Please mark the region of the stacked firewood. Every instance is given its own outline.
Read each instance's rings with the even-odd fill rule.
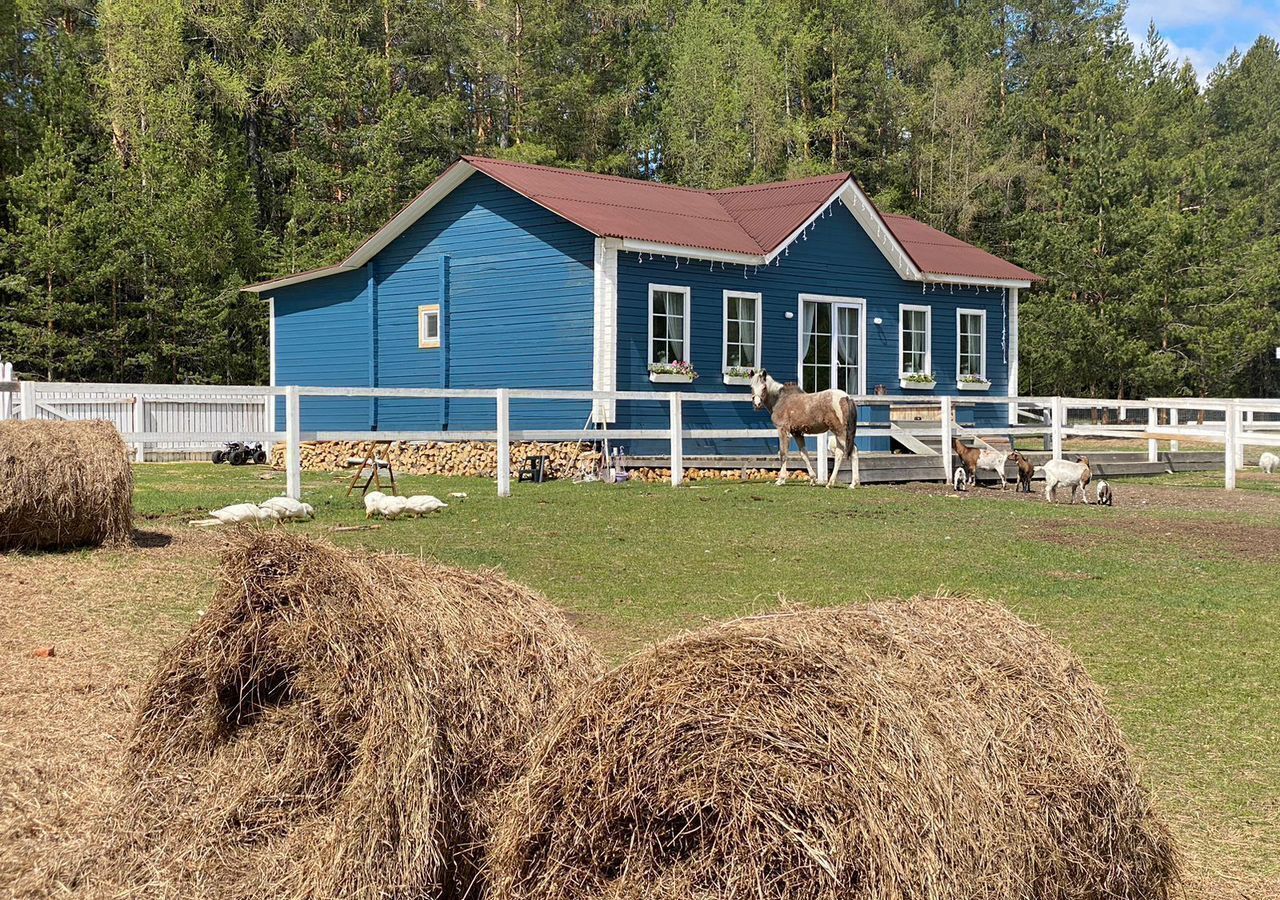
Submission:
[[[685,481],[708,480],[733,481],[755,481],[774,480],[778,474],[776,469],[747,468],[743,469],[708,468],[687,468],[684,473]],[[630,470],[631,479],[648,483],[669,482],[671,475],[670,468],[645,467]],[[788,473],[789,480],[808,481],[807,471],[802,470],[793,470]]]
[[[452,477],[497,477],[497,444],[490,442],[470,441],[414,443],[400,441],[377,445],[378,459],[391,463],[396,474],[429,475]],[[598,468],[600,456],[590,445],[573,442],[521,442],[511,446],[511,470],[516,473],[531,457],[544,456],[548,458],[545,470],[550,477],[567,478]],[[338,471],[360,463],[369,456],[373,443],[365,441],[305,442],[301,448],[302,469],[313,471]],[[285,445],[277,444],[272,450],[271,465],[283,468]]]

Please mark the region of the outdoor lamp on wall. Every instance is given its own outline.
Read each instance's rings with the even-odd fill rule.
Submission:
[[[883,319],[877,316],[873,319],[873,323],[877,326],[881,326],[883,323]]]
[[[795,315],[793,311],[787,310],[784,315],[786,319],[793,319]]]

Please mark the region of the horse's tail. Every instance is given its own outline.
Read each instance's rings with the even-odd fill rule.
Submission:
[[[845,418],[845,449],[847,453],[853,454],[855,449],[855,441],[857,425],[857,403],[851,398],[847,396],[842,400],[842,407]]]

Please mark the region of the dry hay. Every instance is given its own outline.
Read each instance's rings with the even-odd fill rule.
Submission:
[[[223,557],[218,590],[207,612],[183,640],[164,655],[142,698],[125,767],[126,786],[120,830],[90,893],[176,896],[302,898],[454,898],[474,894],[478,850],[492,824],[494,794],[526,761],[527,742],[556,697],[599,672],[598,658],[544,599],[492,572],[475,573],[398,556],[363,556],[317,540],[273,532],[233,538]]]
[[[70,422],[33,420],[0,422],[0,551],[54,549],[128,543],[132,533],[133,476],[127,449],[116,427],[105,421]]]
[[[489,862],[493,896],[509,900],[780,898],[799,900],[1026,898],[1040,900],[1160,900],[1177,894],[1177,865],[1171,842],[1133,768],[1128,750],[1096,687],[1075,657],[1000,607],[950,597],[840,609],[787,612],[712,626],[644,652],[573,696],[538,741],[528,773],[512,787],[510,816],[496,830]]]

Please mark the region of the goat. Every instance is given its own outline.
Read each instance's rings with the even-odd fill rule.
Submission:
[[[1056,498],[1056,491],[1059,486],[1067,486],[1071,492],[1069,503],[1074,503],[1075,493],[1078,488],[1086,505],[1090,503],[1086,488],[1091,478],[1088,456],[1079,456],[1076,462],[1060,459],[1052,459],[1040,467],[1045,477],[1045,497],[1047,502],[1054,502]]]
[[[1113,494],[1110,485],[1104,480],[1100,479],[1096,485],[1096,501],[1098,505],[1109,507],[1113,505]]]
[[[953,450],[960,459],[964,468],[969,474],[970,483],[976,483],[977,470],[989,470],[995,473],[1000,482],[1000,489],[1004,490],[1006,483],[1004,470],[1007,454],[989,447],[984,449],[966,446],[957,438],[953,438]]]
[[[1263,472],[1269,475],[1274,473],[1280,466],[1280,456],[1268,451],[1263,453],[1259,460],[1259,464]]]
[[[962,466],[958,466],[954,469],[953,480],[953,489],[958,492],[967,491],[968,487],[968,475],[966,469]]]
[[[1026,493],[1031,493],[1031,484],[1034,474],[1034,466],[1019,452],[1015,450],[1009,454],[1008,460],[1015,463],[1017,470],[1017,490]]]

